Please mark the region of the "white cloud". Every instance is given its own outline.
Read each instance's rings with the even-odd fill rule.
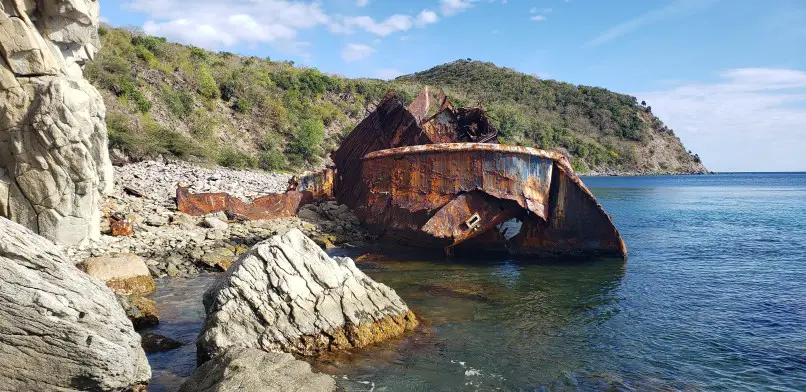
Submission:
[[[359,16],[343,17],[341,23],[337,23],[331,24],[330,31],[336,33],[352,33],[355,27],[360,28],[370,33],[384,37],[395,32],[408,31],[412,27],[414,22],[409,15],[396,14],[380,22],[376,22],[372,17],[366,16]]]
[[[451,16],[457,14],[466,10],[474,6],[474,3],[478,0],[440,0],[440,10],[444,16]]]
[[[542,15],[535,15],[530,18],[533,21],[542,21],[546,20],[546,17]]]
[[[380,69],[375,72],[376,77],[386,80],[390,80],[402,75],[402,74],[403,73],[396,69],[387,68],[383,69]]]
[[[720,171],[789,170],[806,170],[806,105],[806,71],[789,69],[763,68],[739,68],[720,73],[720,80],[715,83],[685,83],[667,90],[633,94],[640,100],[646,100],[656,114],[679,135],[687,147],[701,156],[709,169]]]
[[[674,16],[703,10],[709,8],[720,0],[676,0],[664,7],[653,10],[610,28],[602,32],[587,43],[587,46],[597,46],[633,32],[642,27],[656,23],[663,20]]]
[[[350,43],[346,45],[341,54],[342,59],[346,62],[353,62],[362,60],[368,58],[371,54],[375,52],[374,48],[368,45],[362,44]]]
[[[356,2],[356,6],[359,7],[364,7],[368,5],[370,1],[371,0],[357,0]]]
[[[342,17],[336,22],[331,23],[329,26],[331,32],[339,34],[353,34],[355,28],[359,28],[365,31],[379,36],[384,37],[397,32],[404,32],[409,30],[414,26],[422,28],[439,21],[439,16],[431,10],[425,9],[414,18],[410,16],[399,14],[393,15],[383,21],[377,22],[374,18],[367,16],[350,16]]]
[[[426,9],[421,11],[416,18],[415,22],[418,27],[423,27],[427,25],[437,23],[439,19],[438,15],[434,12],[430,10]]]
[[[234,0],[227,2],[208,0],[132,0],[126,4],[130,10],[147,13],[149,19],[145,23],[143,28],[146,33],[164,37],[184,43],[212,49],[218,49],[239,44],[251,44],[268,43],[286,46],[296,38],[298,30],[311,28],[328,22],[328,18],[317,2],[304,2],[281,0],[266,0],[259,2],[248,0]]]

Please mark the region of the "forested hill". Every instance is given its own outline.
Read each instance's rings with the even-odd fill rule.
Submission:
[[[560,150],[569,154],[573,165],[580,173],[651,173],[704,172],[697,156],[686,151],[677,137],[633,97],[601,89],[540,79],[488,63],[461,60],[391,81],[346,78],[324,74],[315,69],[297,67],[291,62],[240,56],[225,52],[216,53],[178,44],[130,30],[102,27],[99,32],[102,39],[101,51],[85,70],[86,77],[99,89],[106,103],[110,143],[116,157],[127,156],[134,159],[166,155],[188,160],[237,167],[257,167],[269,170],[298,170],[319,166],[352,128],[367,115],[388,90],[394,90],[405,100],[410,101],[424,85],[442,88],[457,105],[483,105],[500,131],[504,142]]]

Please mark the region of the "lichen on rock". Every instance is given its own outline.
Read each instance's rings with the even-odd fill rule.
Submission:
[[[17,0],[7,0],[0,3],[0,214],[56,242],[71,245],[98,238],[100,234],[100,200],[112,187],[112,169],[107,149],[108,141],[105,122],[105,107],[99,92],[83,78],[81,68],[85,62],[93,57],[99,47],[98,32],[99,4],[94,0],[47,0],[36,2]]]
[[[253,347],[272,352],[282,351],[303,355],[315,355],[328,351],[368,346],[398,336],[417,327],[417,319],[396,293],[384,284],[375,282],[358,269],[350,258],[330,258],[319,246],[295,228],[285,233],[271,238],[256,245],[243,255],[204,295],[204,304],[207,315],[202,331],[197,340],[197,355],[201,363],[231,347]]]

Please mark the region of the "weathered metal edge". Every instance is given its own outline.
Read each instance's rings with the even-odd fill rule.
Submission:
[[[364,160],[369,160],[398,155],[418,154],[428,152],[448,152],[471,151],[501,152],[527,155],[550,159],[558,161],[566,158],[564,154],[557,152],[527,147],[497,144],[483,143],[439,143],[437,144],[432,144],[393,148],[381,150],[369,153],[362,158]]]

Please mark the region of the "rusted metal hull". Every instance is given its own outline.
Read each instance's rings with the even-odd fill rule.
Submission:
[[[414,247],[443,250],[449,254],[466,252],[472,254],[499,252],[531,258],[582,257],[607,257],[626,258],[627,252],[621,237],[610,218],[571,168],[566,156],[557,152],[498,144],[497,132],[481,108],[454,108],[442,92],[435,99],[425,89],[407,109],[391,92],[380,102],[375,110],[346,137],[339,149],[331,154],[336,168],[292,178],[287,193],[264,196],[248,203],[225,194],[190,194],[184,187],[177,190],[178,209],[194,216],[223,211],[231,216],[249,219],[268,219],[295,216],[301,206],[315,200],[333,197],[354,210],[364,226],[386,242]]]
[[[610,219],[577,176],[573,174],[562,154],[522,147],[473,143],[446,143],[383,150],[370,153],[363,158],[360,173],[362,192],[361,197],[352,201],[354,210],[366,227],[380,235],[383,240],[417,247],[442,248],[451,253],[455,251],[498,250],[517,255],[539,258],[567,256],[626,257],[626,249]],[[500,231],[499,224],[512,219],[522,222],[520,233],[507,240]]]
[[[225,212],[230,219],[266,220],[296,216],[301,206],[310,203],[315,199],[310,191],[291,191],[281,194],[272,194],[256,198],[250,203],[224,193],[211,193],[191,194],[188,189],[179,187],[176,193],[176,198],[178,210],[187,214],[195,216],[201,216],[212,213]]]

